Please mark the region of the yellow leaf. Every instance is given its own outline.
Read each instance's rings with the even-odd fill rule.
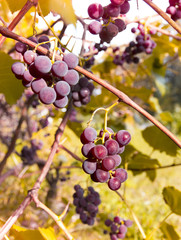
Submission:
[[[13,13],[18,10],[19,10],[24,6],[27,1],[25,0],[17,0],[19,1],[15,0],[6,0],[6,2],[7,2],[10,9],[12,13]]]
[[[71,0],[39,0],[39,3],[42,11],[45,16],[51,11],[54,13],[56,13],[60,14],[62,18],[68,26],[69,23],[70,24],[76,24],[76,17],[74,13],[74,9],[73,9]]]
[[[54,230],[52,227],[48,227],[50,228],[38,228],[39,231],[44,238],[44,239],[49,240],[57,240]]]

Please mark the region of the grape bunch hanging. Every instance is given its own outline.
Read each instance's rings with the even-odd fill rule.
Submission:
[[[83,79],[79,85],[79,76],[78,72],[74,69],[78,64],[79,61],[77,56],[75,54],[71,53],[64,54],[62,60],[54,61],[52,62],[48,56],[43,55],[38,51],[34,51],[28,48],[25,44],[18,42],[15,47],[16,51],[22,54],[23,56],[24,63],[20,62],[15,62],[12,66],[12,72],[15,74],[16,78],[22,80],[22,84],[26,87],[31,87],[32,91],[38,95],[39,100],[43,103],[48,105],[51,104],[58,108],[62,108],[66,106],[69,100],[72,96],[72,91],[77,92],[77,96],[75,99],[75,94],[74,92],[73,103],[75,107],[80,107],[89,103],[90,101],[90,97],[95,86],[86,78]],[[49,51],[50,45],[48,36],[42,35],[38,40],[34,37],[29,38],[36,43],[42,43],[41,45]],[[85,83],[82,81],[85,80]]]
[[[73,203],[76,207],[76,214],[77,212],[80,216],[80,219],[84,224],[93,225],[95,221],[95,218],[98,212],[98,206],[101,202],[100,198],[99,193],[95,191],[93,187],[89,186],[85,191],[80,185],[76,185],[74,186],[75,192],[73,195],[73,199],[74,197]]]
[[[138,64],[139,62],[139,58],[137,55],[141,53],[151,54],[153,50],[156,46],[156,43],[151,39],[151,35],[157,34],[155,33],[157,32],[153,29],[150,29],[149,33],[148,35],[146,30],[145,32],[145,28],[143,24],[138,24],[137,30],[136,28],[133,28],[131,29],[132,33],[136,33],[137,31],[139,32],[135,40],[130,42],[128,47],[126,47],[122,54],[117,54],[117,53],[119,50],[119,48],[114,51],[112,51],[116,53],[113,61],[115,65],[123,65],[125,62],[129,64],[132,63]]]
[[[129,132],[125,130],[121,130],[116,133],[110,128],[107,128],[106,131],[102,129],[99,134],[99,137],[97,137],[97,133],[95,129],[91,127],[87,127],[82,133],[80,138],[83,145],[82,148],[82,153],[87,159],[83,162],[82,167],[84,171],[88,174],[90,174],[91,178],[94,182],[107,182],[110,189],[113,190],[118,190],[121,186],[122,183],[126,181],[127,177],[127,171],[122,168],[117,168],[121,163],[122,160],[119,154],[120,154],[124,151],[125,147],[131,140],[131,136]],[[98,139],[103,139],[104,144],[95,144],[100,140]]]
[[[167,7],[166,12],[167,13],[171,15],[172,20],[176,21],[180,19],[181,19],[181,1],[179,0],[169,0],[169,4],[171,4]]]
[[[113,38],[120,32],[124,30],[126,28],[126,24],[125,23],[120,17],[128,12],[130,8],[130,4],[129,4],[128,0],[111,0],[110,4],[104,7],[100,4],[99,3],[95,3],[91,4],[88,8],[88,14],[91,19],[95,19],[88,25],[88,29],[90,33],[96,35],[98,33],[102,43],[105,42],[110,43]]]
[[[132,226],[133,222],[131,220],[127,220],[123,219],[118,216],[115,216],[113,220],[109,219],[107,219],[105,220],[105,224],[108,228],[109,226],[109,230],[110,231],[105,230],[104,233],[107,234],[109,232],[110,238],[112,240],[122,239],[125,238],[127,232],[127,228]]]

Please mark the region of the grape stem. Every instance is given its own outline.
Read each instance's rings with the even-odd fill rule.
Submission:
[[[171,132],[163,125],[150,114],[145,110],[128,97],[126,94],[114,87],[107,82],[105,81],[79,66],[78,66],[74,68],[76,70],[84,75],[98,83],[98,84],[102,86],[119,98],[119,101],[124,103],[128,105],[140,113],[150,121],[156,126],[164,133],[180,148],[181,148],[181,141]],[[26,44],[32,47],[36,47],[36,43],[35,43],[30,40],[20,36],[10,31],[6,28],[2,26],[0,26],[0,33],[5,36],[9,38],[11,38]],[[45,55],[49,53],[50,57],[53,54],[46,49],[40,46],[36,49],[45,54]],[[58,60],[62,60],[62,58],[60,55],[56,54],[56,59]]]
[[[146,239],[146,240],[150,240],[154,234],[161,226],[166,220],[173,212],[169,212],[166,216],[167,217],[163,217],[165,218],[158,224],[156,228],[155,227],[151,233],[150,233]]]
[[[115,191],[117,194],[125,204],[126,206],[129,210],[138,228],[144,240],[145,238],[146,240],[146,236],[144,231],[136,215],[133,211],[132,209],[128,204],[122,195],[117,191]]]
[[[42,209],[49,215],[50,215],[60,228],[62,229],[69,240],[74,240],[74,239],[71,234],[70,234],[62,221],[62,219],[66,214],[68,209],[69,203],[66,207],[63,212],[60,216],[58,216],[50,209],[45,205],[37,198],[36,194],[32,194],[32,199],[35,203],[37,208],[38,207]]]

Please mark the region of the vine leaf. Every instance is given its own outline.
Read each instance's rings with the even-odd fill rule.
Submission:
[[[164,200],[168,206],[169,206],[173,213],[180,215],[181,215],[181,191],[180,191],[176,189],[172,186],[168,187],[165,187],[163,190],[163,196]]]
[[[13,13],[18,10],[19,10],[24,6],[27,1],[28,0],[17,0],[19,1],[15,0],[6,0],[6,1],[8,4],[10,11]]]
[[[76,22],[76,18],[74,12],[74,10],[72,6],[72,1],[70,0],[39,0],[39,3],[42,11],[45,17],[51,10],[53,13],[57,13],[60,14],[62,18],[68,26],[69,23],[70,24],[74,24],[75,27]]]
[[[14,75],[11,71],[11,66],[15,61],[7,54],[3,52],[0,52],[0,59],[2,59],[0,66],[0,93],[3,93],[5,96],[6,100],[9,104],[13,104],[16,103],[17,99],[19,99],[22,94],[22,93],[24,90],[24,88],[20,80],[17,80]]]
[[[169,240],[179,240],[180,238],[176,231],[175,230],[173,226],[165,222],[161,225],[161,226],[160,228],[165,238]]]
[[[147,127],[142,133],[143,138],[148,142],[150,146],[154,148],[154,150],[158,150],[161,152],[165,152],[170,155],[173,156],[175,156],[177,153],[178,148],[176,144],[170,139],[169,138],[168,136],[164,134],[161,130],[154,126],[150,126],[152,127]]]

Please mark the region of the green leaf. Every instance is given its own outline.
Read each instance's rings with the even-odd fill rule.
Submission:
[[[180,238],[176,231],[175,230],[173,226],[165,222],[161,225],[161,228],[160,228],[163,233],[164,237],[169,240],[179,240]]]
[[[22,94],[22,93],[24,90],[24,88],[20,80],[17,80],[14,75],[11,71],[11,66],[15,61],[7,54],[3,52],[0,52],[0,59],[2,60],[0,66],[0,93],[3,93],[5,96],[6,100],[9,104],[13,104],[16,103],[17,99],[19,99]]]
[[[6,2],[7,2],[11,12],[13,13],[18,10],[19,10],[24,6],[27,1],[28,0],[17,0],[19,1],[15,0],[6,0]]]
[[[76,24],[76,17],[74,13],[74,10],[72,6],[72,1],[70,0],[39,0],[39,3],[43,13],[45,16],[51,11],[55,13],[56,13],[60,14],[62,18],[68,26],[69,23],[70,24]]]
[[[10,231],[10,233],[15,239],[22,240],[33,240],[31,239],[45,240],[45,239],[38,230],[32,230],[28,229],[15,225],[14,224]]]
[[[178,148],[176,144],[165,134],[159,129],[155,126],[150,126],[152,127],[147,127],[142,133],[142,135],[144,138],[149,144],[151,146],[156,150],[158,150],[161,152],[165,152],[170,155],[175,156],[177,153]]]
[[[132,169],[134,175],[139,174],[146,169],[150,169],[159,167],[160,165],[157,159],[150,159],[150,157],[146,155],[139,152],[131,157],[131,159],[128,164],[128,169]],[[151,181],[154,181],[156,177],[156,171],[154,170],[150,170],[152,171],[146,171],[146,173],[148,177]],[[134,169],[136,170],[133,170]],[[139,170],[141,171],[138,171]]]
[[[181,215],[181,191],[178,190],[171,186],[169,187],[165,187],[163,190],[163,197],[167,205],[169,206],[173,213],[180,215]]]

